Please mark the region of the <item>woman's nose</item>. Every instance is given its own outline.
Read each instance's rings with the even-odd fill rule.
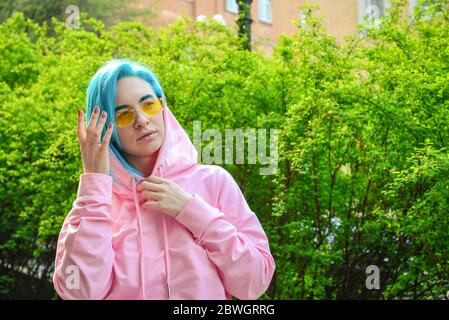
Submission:
[[[140,109],[136,108],[136,116],[134,125],[137,127],[138,126],[146,126],[149,122],[150,121],[149,119]]]

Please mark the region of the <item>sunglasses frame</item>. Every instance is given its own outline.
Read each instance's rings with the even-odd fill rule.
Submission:
[[[115,113],[114,118],[115,122],[117,127],[124,128],[128,127],[133,125],[136,119],[137,112],[136,111],[134,106],[130,106],[126,109],[121,110]],[[134,113],[132,122],[130,124],[123,126],[119,126],[117,120],[117,114],[118,112],[120,113],[126,110],[130,110],[128,109],[132,109]],[[163,110],[165,105],[164,102],[165,101],[164,98],[160,98],[158,97],[155,99],[152,100],[159,100],[161,104],[161,109],[157,114],[153,116],[149,116],[146,114],[142,111],[142,113],[144,113],[145,117],[150,118],[154,117],[159,114]],[[145,102],[139,104],[139,107],[145,104]]]

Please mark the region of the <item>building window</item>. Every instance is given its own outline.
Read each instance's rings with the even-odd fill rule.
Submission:
[[[272,22],[271,9],[271,0],[259,0],[258,10],[259,18],[260,20],[264,22],[270,23]]]
[[[308,11],[303,9],[300,10],[300,15],[299,26],[302,28],[306,28],[307,26]]]
[[[368,22],[377,24],[382,17],[386,15],[386,9],[389,8],[390,4],[388,0],[359,0],[359,20],[361,23]]]
[[[238,14],[238,7],[237,0],[226,0],[226,10],[232,13]]]

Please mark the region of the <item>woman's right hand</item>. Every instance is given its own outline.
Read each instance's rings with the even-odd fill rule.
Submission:
[[[113,130],[113,124],[110,122],[103,140],[101,143],[101,135],[106,119],[106,112],[103,112],[97,125],[97,121],[99,117],[99,107],[95,107],[88,125],[87,130],[85,128],[84,115],[82,110],[78,110],[78,126],[77,131],[80,147],[83,165],[84,173],[100,173],[108,175],[109,173],[109,158],[108,147]]]

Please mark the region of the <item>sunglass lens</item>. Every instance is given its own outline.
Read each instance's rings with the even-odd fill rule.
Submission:
[[[116,116],[116,122],[118,127],[125,127],[132,123],[134,118],[134,111],[133,109],[130,109],[126,110],[122,111],[124,112],[119,112]]]
[[[151,117],[156,115],[161,111],[162,107],[161,101],[159,99],[155,99],[145,103],[141,105],[142,110],[146,115]]]

